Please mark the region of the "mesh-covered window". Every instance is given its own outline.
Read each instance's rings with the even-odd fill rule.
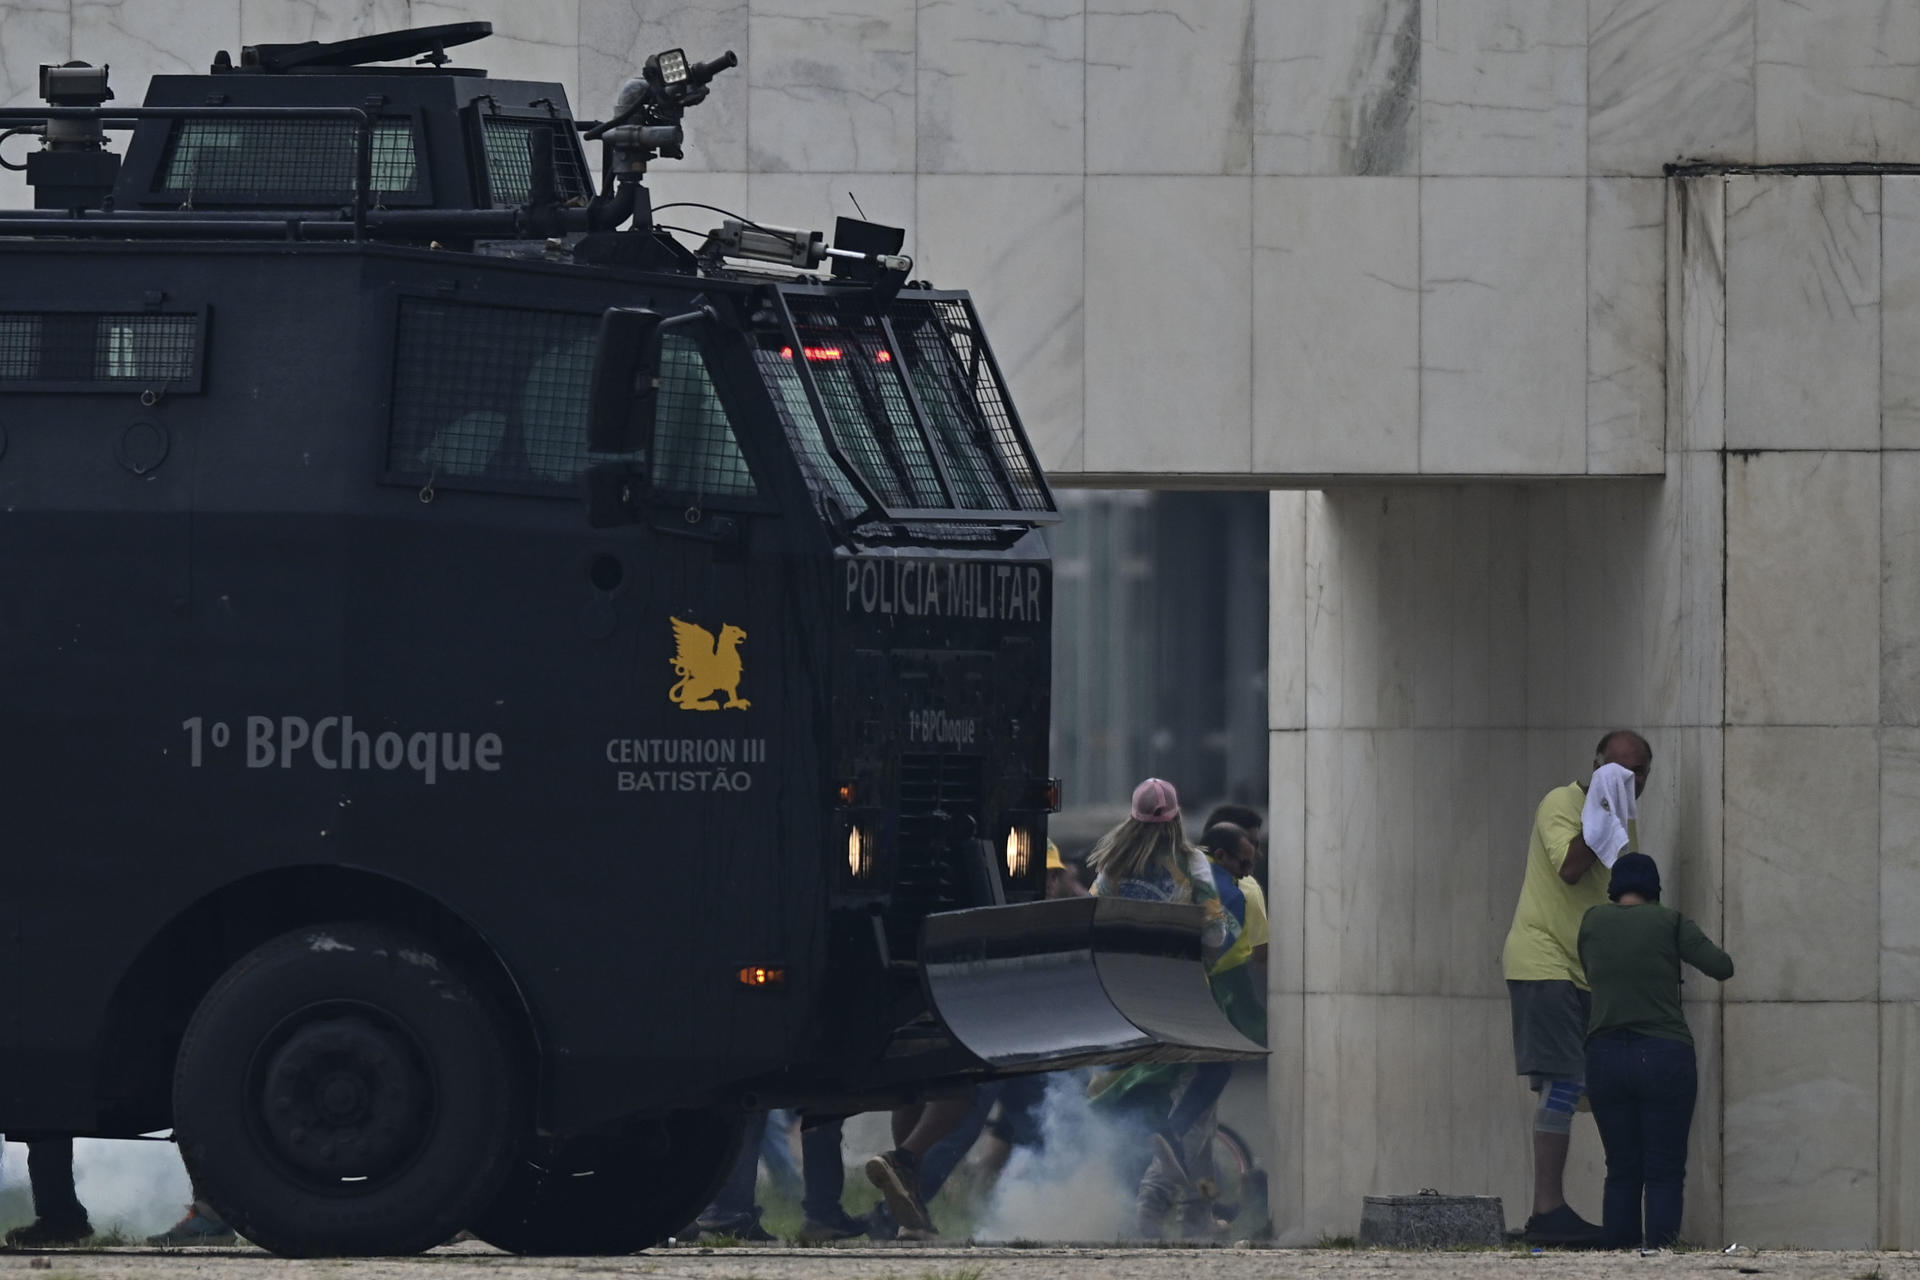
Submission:
[[[957,299],[925,302],[901,301],[893,322],[924,408],[933,417],[945,458],[958,486],[992,498],[992,504],[1027,510],[1050,510],[1050,501],[1012,411],[1002,380],[977,333],[971,309]],[[1013,501],[1003,500],[1010,489]]]
[[[159,188],[204,203],[282,199],[299,203],[328,203],[349,201],[357,187],[359,125],[347,119],[270,119],[237,117],[231,120],[188,119],[176,123],[160,168]],[[371,190],[390,195],[415,195],[421,190],[414,122],[410,119],[385,119],[375,122],[371,148]]]
[[[0,383],[34,384],[55,389],[85,389],[123,384],[146,386],[186,386],[197,382],[201,333],[200,316],[189,314],[68,312],[0,312]]]
[[[944,341],[931,317],[915,322],[904,317],[894,327],[902,348],[902,357],[922,408],[929,418],[935,447],[941,452],[961,507],[984,510],[1018,509],[1023,506],[1006,465],[998,455],[983,416],[977,410],[949,357]]]
[[[794,357],[805,360],[819,390],[834,434],[844,453],[889,507],[938,508],[950,505],[878,326],[871,316],[841,317],[825,309],[796,310],[795,322],[804,349]]]
[[[401,303],[388,463],[393,473],[435,482],[456,481],[485,489],[490,483],[519,487],[572,486],[590,462],[587,439],[597,315],[405,298]],[[751,496],[757,489],[699,349],[685,334],[664,336],[660,396],[656,410],[654,486],[677,493],[710,496]],[[643,449],[625,457],[638,463],[648,460]]]
[[[586,422],[597,319],[595,315],[403,298],[397,331],[394,389],[388,463],[391,471],[427,479],[560,484],[575,480],[587,465]]]
[[[802,468],[816,487],[834,496],[849,515],[865,509],[867,502],[857,486],[833,458],[790,350],[777,343],[757,349],[756,358],[762,374],[773,394],[773,403],[787,438],[795,449]]]
[[[653,445],[652,485],[670,493],[704,496],[755,496],[757,489],[708,368],[694,339],[671,331],[664,335]]]
[[[526,204],[531,196],[532,136],[537,129],[552,134],[555,187],[561,203],[592,195],[569,135],[553,122],[483,115],[482,130],[491,200],[497,206]]]

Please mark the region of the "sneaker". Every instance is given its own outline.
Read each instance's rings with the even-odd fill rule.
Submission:
[[[7,1246],[11,1248],[33,1249],[74,1245],[83,1242],[94,1234],[88,1218],[83,1217],[75,1221],[65,1221],[38,1219],[28,1225],[7,1231],[4,1238]]]
[[[165,1232],[147,1237],[146,1244],[171,1247],[236,1244],[237,1236],[232,1228],[206,1208],[196,1204],[189,1207],[184,1217]]]
[[[810,1244],[824,1244],[859,1237],[867,1233],[867,1224],[840,1209],[834,1218],[823,1220],[808,1216],[804,1218],[796,1237],[799,1242]]]
[[[1529,1245],[1587,1248],[1598,1247],[1602,1236],[1601,1228],[1583,1219],[1568,1205],[1563,1204],[1545,1214],[1534,1214],[1528,1219],[1522,1239]]]
[[[726,1237],[752,1243],[770,1243],[777,1239],[760,1224],[761,1210],[757,1207],[746,1212],[703,1215],[692,1224],[695,1238]]]
[[[918,1161],[908,1152],[898,1149],[873,1156],[866,1162],[865,1169],[868,1178],[881,1192],[902,1236],[911,1239],[924,1239],[938,1233],[919,1194]]]

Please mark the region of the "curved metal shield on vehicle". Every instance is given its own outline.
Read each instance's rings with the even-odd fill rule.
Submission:
[[[1233,1028],[1212,997],[1201,955],[1202,908],[1103,897],[1059,899],[930,915],[924,920],[921,949],[923,972],[933,1006],[956,1042],[986,1063],[1001,1070],[1060,1069],[1084,1065],[1258,1058],[1268,1052]]]

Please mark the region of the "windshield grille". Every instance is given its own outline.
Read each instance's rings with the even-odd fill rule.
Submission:
[[[159,189],[199,203],[283,201],[294,204],[329,204],[350,201],[357,186],[359,126],[350,120],[323,119],[301,120],[250,119],[240,116],[232,120],[189,119],[176,123],[161,165]],[[414,125],[412,119],[383,119],[376,122],[371,143],[371,184],[374,192],[410,196],[421,192]]]
[[[1047,512],[1054,508],[968,304],[957,300],[900,300],[891,310],[892,345],[882,319],[862,300],[788,297],[798,343],[768,340],[759,361],[790,433],[815,480],[835,489],[844,474],[833,460],[827,432],[842,458],[889,511]],[[809,377],[825,413],[822,433],[806,393]]]

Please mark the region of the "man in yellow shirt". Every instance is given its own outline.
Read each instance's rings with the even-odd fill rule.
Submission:
[[[1534,1189],[1532,1211],[1524,1232],[1527,1242],[1544,1245],[1598,1245],[1601,1229],[1580,1217],[1565,1201],[1563,1179],[1575,1107],[1584,1089],[1585,1045],[1590,995],[1578,952],[1578,931],[1586,910],[1606,901],[1610,874],[1582,836],[1582,812],[1588,787],[1575,781],[1547,793],[1536,810],[1521,893],[1503,952],[1503,968],[1510,994],[1516,1068],[1540,1097],[1533,1130]],[[1644,790],[1652,762],[1652,750],[1640,733],[1616,729],[1604,735],[1595,749],[1594,768],[1616,762],[1634,773],[1636,795]]]

